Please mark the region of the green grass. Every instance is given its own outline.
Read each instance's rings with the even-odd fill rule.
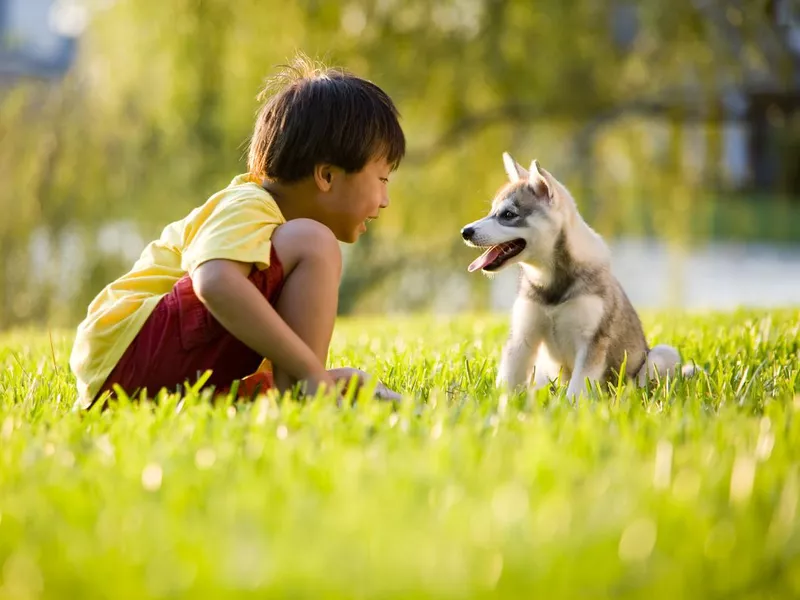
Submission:
[[[718,315],[644,315],[649,338],[675,344],[709,371],[691,382],[663,382],[649,393],[625,387],[570,407],[561,392],[502,398],[493,389],[496,363],[506,332],[506,317],[360,319],[343,322],[336,332],[331,362],[365,367],[408,396],[398,408],[367,400],[340,408],[326,398],[307,403],[263,397],[252,405],[212,404],[200,393],[162,397],[160,404],[128,404],[104,413],[72,413],[74,394],[68,368],[69,336],[30,330],[0,336],[0,599],[66,598],[447,597],[557,597],[728,598],[787,597],[800,595],[800,376],[799,311]]]

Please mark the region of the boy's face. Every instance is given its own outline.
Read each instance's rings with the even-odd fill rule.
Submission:
[[[334,175],[330,191],[331,195],[327,203],[329,210],[326,220],[328,225],[339,240],[346,243],[353,243],[366,231],[367,221],[378,217],[380,209],[388,207],[389,201],[387,188],[391,167],[384,158],[369,161],[359,173],[348,174],[338,171]]]

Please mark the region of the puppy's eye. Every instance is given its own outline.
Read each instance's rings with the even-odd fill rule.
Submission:
[[[508,210],[504,211],[500,213],[500,218],[504,220],[510,220],[514,219],[518,215]]]

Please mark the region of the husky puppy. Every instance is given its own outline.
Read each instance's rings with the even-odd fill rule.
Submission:
[[[534,160],[527,172],[508,153],[503,153],[503,162],[510,181],[495,195],[489,215],[462,228],[461,234],[466,244],[486,251],[469,266],[469,272],[480,270],[490,275],[515,263],[520,263],[520,280],[511,318],[511,332],[503,350],[496,385],[512,390],[529,385],[533,370],[534,388],[546,385],[561,372],[569,379],[567,395],[572,400],[584,390],[587,378],[591,383],[614,381],[624,366],[625,374],[641,385],[656,376],[674,376],[680,367],[680,357],[676,349],[666,344],[648,348],[639,317],[610,268],[610,252],[603,240],[580,216],[573,198],[566,188]],[[685,368],[683,372],[688,376],[693,370]]]

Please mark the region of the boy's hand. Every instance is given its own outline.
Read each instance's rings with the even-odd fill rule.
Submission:
[[[326,392],[330,392],[331,390],[335,390],[337,380],[329,373],[325,371],[317,375],[308,376],[300,380],[299,382],[302,387],[304,395],[309,396],[314,396],[320,388],[324,386]]]
[[[357,378],[356,384],[358,389],[373,378],[363,371],[352,367],[343,367],[341,368],[329,369],[328,372],[335,381],[348,385],[354,376]],[[401,400],[402,396],[386,387],[382,382],[378,382],[375,391],[375,395],[378,399],[397,401]]]

